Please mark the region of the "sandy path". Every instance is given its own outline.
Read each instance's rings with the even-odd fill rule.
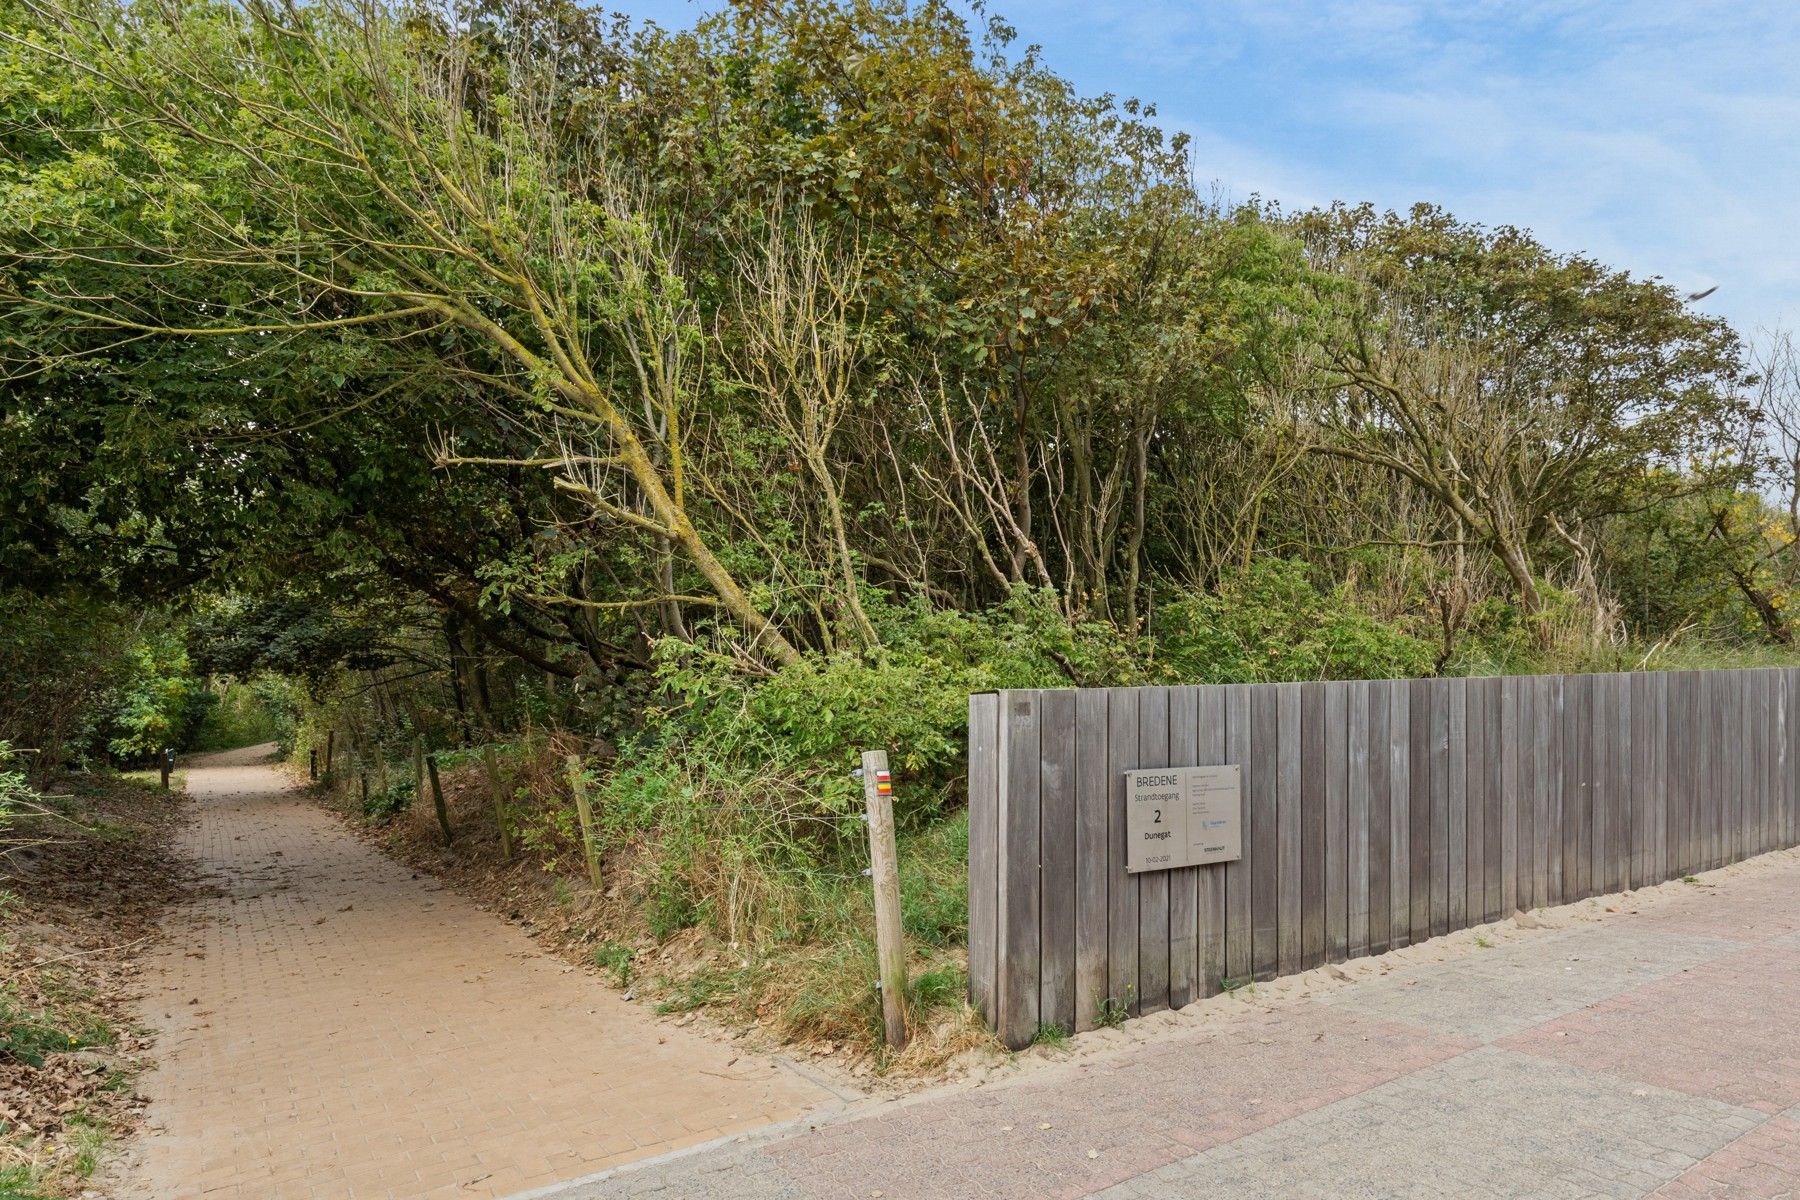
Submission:
[[[543,954],[517,929],[359,843],[294,791],[268,764],[266,747],[206,757],[187,770],[195,815],[179,842],[222,893],[178,909],[149,963],[144,1020],[161,1031],[160,1066],[144,1080],[152,1124],[125,1166],[127,1196],[248,1198],[504,1196],[788,1118],[833,1102],[830,1093],[781,1066],[658,1021],[589,977]]]

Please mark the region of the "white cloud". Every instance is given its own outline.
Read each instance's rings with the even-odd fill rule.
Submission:
[[[1254,192],[1300,207],[1334,198],[1402,207],[1418,199],[1438,202],[1469,219],[1526,226],[1550,243],[1693,289],[1722,285],[1706,306],[1732,317],[1745,331],[1800,319],[1800,6],[1770,4],[1484,2],[1454,6],[1424,2],[1274,4],[1232,0],[1196,9],[1163,4],[1071,9],[1069,18],[1134,34],[1118,53],[1142,66],[1230,64],[1235,97],[1212,85],[1166,106],[1194,136],[1199,175],[1221,180],[1233,196]]]

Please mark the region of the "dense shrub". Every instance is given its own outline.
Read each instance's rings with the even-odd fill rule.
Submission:
[[[1158,642],[1163,664],[1182,682],[1211,683],[1409,677],[1430,674],[1435,660],[1432,646],[1401,625],[1373,615],[1342,585],[1326,590],[1315,585],[1304,563],[1266,556],[1254,561],[1246,572],[1224,582],[1216,592],[1184,595],[1163,604],[1157,612]]]
[[[22,592],[0,591],[0,738],[35,752],[28,769],[40,778],[55,768],[97,750],[105,714],[128,670],[129,616],[121,607],[90,601],[38,598]]]
[[[1001,609],[972,613],[935,611],[923,603],[872,606],[882,645],[869,651],[808,658],[765,677],[747,679],[732,660],[691,644],[669,641],[658,647],[662,708],[596,787],[608,839],[654,846],[653,863],[638,882],[658,934],[700,922],[732,937],[803,938],[832,917],[840,902],[822,899],[859,876],[866,857],[861,784],[850,775],[861,749],[887,748],[896,772],[896,818],[932,863],[955,851],[956,828],[934,820],[960,798],[969,694],[1001,688],[1135,683],[1149,679],[1149,647],[1103,626],[1070,625],[1041,593],[1021,589]],[[908,930],[925,943],[941,943],[967,920],[961,884],[920,866],[909,903]]]

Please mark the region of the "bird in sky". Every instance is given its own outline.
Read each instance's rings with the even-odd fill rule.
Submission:
[[[1688,294],[1686,297],[1687,302],[1693,302],[1705,299],[1717,290],[1719,285],[1715,285],[1704,290]]]

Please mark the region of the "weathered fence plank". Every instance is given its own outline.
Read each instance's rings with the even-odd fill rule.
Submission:
[[[1226,761],[1242,764],[1246,773],[1244,785],[1243,857],[1224,865],[1226,926],[1224,978],[1240,983],[1253,975],[1252,891],[1250,882],[1256,851],[1252,834],[1253,806],[1250,799],[1253,791],[1248,774],[1252,768],[1249,686],[1231,685],[1224,688]]]
[[[1183,1007],[1199,996],[1197,867],[1183,867],[1168,872],[1168,908],[1169,1006],[1176,1008]],[[1198,688],[1173,687],[1168,690],[1168,745],[1166,766],[1198,766]]]
[[[1277,920],[1278,974],[1289,974],[1299,970],[1301,931],[1301,685],[1296,683],[1277,684],[1279,729],[1278,776],[1278,915]]]
[[[1251,878],[1251,907],[1252,935],[1251,974],[1258,980],[1274,978],[1277,966],[1278,886],[1279,873],[1277,804],[1280,721],[1279,689],[1275,687],[1249,688],[1250,760],[1245,769],[1245,835],[1254,843],[1254,863]]]
[[[1394,681],[1389,688],[1389,718],[1388,737],[1390,752],[1389,790],[1391,799],[1389,888],[1391,905],[1390,947],[1406,946],[1411,942],[1411,909],[1410,896],[1411,862],[1410,835],[1411,826],[1410,685],[1408,681]]]
[[[1782,716],[1782,810],[1778,839],[1783,846],[1792,846],[1800,835],[1800,669],[1788,669],[1782,672],[1786,679],[1780,693]]]
[[[1413,680],[1408,683],[1409,720],[1408,751],[1410,768],[1408,801],[1409,805],[1408,861],[1409,891],[1409,944],[1425,941],[1431,932],[1432,786],[1434,710],[1433,699],[1436,692],[1429,680]]]
[[[1779,781],[1778,768],[1780,748],[1779,707],[1777,697],[1781,674],[1778,670],[1764,671],[1759,695],[1762,741],[1758,760],[1761,772],[1760,785],[1762,826],[1758,847],[1758,853],[1775,849],[1779,846],[1776,822],[1777,800]]]
[[[1622,792],[1619,777],[1619,755],[1622,748],[1618,736],[1621,707],[1614,681],[1623,677],[1598,676],[1594,678],[1593,723],[1590,735],[1591,754],[1595,763],[1593,793],[1594,816],[1589,868],[1590,895],[1616,890],[1611,869],[1614,851],[1623,826],[1614,807]]]
[[[1138,1011],[1138,891],[1136,877],[1127,873],[1125,798],[1123,772],[1137,768],[1139,690],[1117,687],[1108,691],[1108,839],[1112,850],[1108,865],[1108,979],[1105,1003],[1134,1013]]]
[[[1528,783],[1531,777],[1531,740],[1520,732],[1529,728],[1529,710],[1522,706],[1521,695],[1529,692],[1528,681],[1508,677],[1501,680],[1501,736],[1497,754],[1501,770],[1501,789],[1499,798],[1500,836],[1500,908],[1503,916],[1520,909],[1519,810],[1521,803],[1529,805]],[[1527,845],[1526,858],[1531,856]]]
[[[1505,832],[1500,817],[1501,811],[1500,798],[1503,784],[1504,750],[1503,721],[1504,715],[1501,678],[1489,678],[1483,681],[1485,695],[1485,742],[1488,752],[1484,759],[1487,804],[1484,815],[1486,848],[1485,919],[1493,921],[1509,914],[1502,906],[1502,840]]]
[[[1368,953],[1369,941],[1371,809],[1369,804],[1370,788],[1370,683],[1356,683],[1344,689],[1347,713],[1345,786],[1346,808],[1346,955],[1354,958]]]
[[[1454,678],[1449,689],[1448,729],[1446,746],[1448,773],[1446,793],[1447,813],[1446,851],[1447,855],[1447,889],[1445,926],[1442,932],[1466,927],[1468,914],[1468,777],[1467,773],[1468,711],[1468,680]]]
[[[1774,691],[1776,670],[1760,671],[1759,685],[1755,692],[1758,711],[1758,752],[1753,761],[1757,770],[1758,822],[1754,852],[1762,853],[1775,848],[1774,827],[1774,806],[1776,742]]]
[[[1348,837],[1347,809],[1348,765],[1347,753],[1349,688],[1331,685],[1324,690],[1325,811],[1324,816],[1324,956],[1327,961],[1342,962],[1348,956],[1348,887],[1347,883]]]
[[[1559,902],[1572,902],[1588,895],[1586,884],[1590,864],[1588,855],[1592,832],[1591,757],[1587,752],[1591,744],[1593,691],[1591,677],[1575,676],[1562,681],[1562,722],[1563,754],[1561,758],[1562,798],[1564,814],[1562,846],[1563,854]]]
[[[1763,742],[1763,670],[1746,670],[1742,692],[1742,718],[1745,735],[1739,752],[1742,799],[1738,837],[1733,858],[1741,858],[1761,853],[1761,817],[1763,782],[1761,769]]]
[[[1465,875],[1464,912],[1469,923],[1479,923],[1488,920],[1486,853],[1486,813],[1489,791],[1486,768],[1492,760],[1487,748],[1488,678],[1471,678],[1466,686],[1464,767]]]
[[[1704,732],[1700,773],[1697,783],[1697,797],[1701,805],[1702,826],[1698,861],[1702,869],[1716,868],[1722,820],[1722,779],[1724,768],[1725,723],[1722,700],[1724,681],[1708,672],[1702,676],[1702,713]]]
[[[1392,755],[1390,745],[1391,695],[1394,685],[1385,681],[1365,683],[1366,711],[1369,733],[1367,759],[1369,824],[1367,861],[1368,881],[1368,953],[1375,954],[1386,952],[1392,945],[1392,920],[1394,908],[1392,897]]]
[[[1095,1029],[1102,1001],[1108,994],[1108,894],[1111,851],[1108,828],[1110,766],[1108,756],[1108,691],[1104,689],[1080,689],[1076,694],[1076,869],[1075,1030]]]
[[[1325,917],[1326,770],[1325,759],[1325,684],[1309,683],[1301,686],[1301,754],[1299,764],[1300,825],[1299,836],[1300,941],[1298,955],[1298,969],[1309,969],[1324,963]]]
[[[1729,678],[1721,681],[1720,710],[1721,729],[1719,747],[1722,769],[1720,805],[1720,831],[1717,858],[1719,866],[1735,858],[1740,837],[1743,806],[1742,749],[1745,726],[1741,689],[1742,671],[1732,671]]]
[[[997,824],[1000,836],[997,921],[997,1031],[1007,1045],[1025,1045],[1035,1037],[1039,1021],[1040,941],[1039,784],[1040,780],[1039,693],[1032,691],[1009,691],[1000,693],[1002,719],[999,732],[1000,785]]]
[[[1671,688],[1663,686],[1651,690],[1651,731],[1650,778],[1652,782],[1648,798],[1651,808],[1652,838],[1650,845],[1650,868],[1644,882],[1649,883],[1668,878],[1672,871],[1668,853],[1668,818],[1670,794],[1670,760],[1668,714]]]
[[[1227,925],[1226,881],[1229,864],[1214,864],[1196,869],[1197,985],[1201,996],[1215,995],[1220,991],[1225,974]],[[1217,687],[1195,688],[1196,762],[1200,765],[1216,765],[1243,761],[1231,757],[1228,749],[1226,689]]]
[[[1534,856],[1531,907],[1560,903],[1563,895],[1563,840],[1561,823],[1564,811],[1562,752],[1563,748],[1562,706],[1564,697],[1561,678],[1541,677],[1533,680],[1534,762],[1534,798],[1532,820],[1526,831]]]
[[[1069,689],[1042,692],[1039,706],[1040,820],[1040,1023],[1067,1032],[1075,1028],[1076,880],[1077,778],[1076,739],[1077,693]]]
[[[998,777],[999,697],[992,693],[972,695],[969,702],[969,836],[968,935],[970,1003],[990,1022],[996,1019],[996,940],[998,836],[996,825],[998,809]]]
[[[1655,782],[1652,740],[1655,736],[1655,715],[1652,703],[1653,694],[1648,676],[1638,674],[1630,677],[1630,779],[1631,833],[1628,874],[1630,887],[1643,886],[1651,877],[1650,861],[1653,832],[1651,817]]]
[[[1705,869],[1710,865],[1711,819],[1713,809],[1713,745],[1716,739],[1714,716],[1716,707],[1711,681],[1705,673],[1696,672],[1690,684],[1691,692],[1689,700],[1692,746],[1689,823],[1691,828],[1690,873]]]
[[[1734,680],[1726,678],[1714,678],[1714,698],[1713,725],[1715,733],[1712,762],[1717,773],[1713,781],[1714,796],[1710,809],[1713,816],[1709,861],[1709,867],[1716,868],[1723,865],[1728,857],[1730,844],[1729,826],[1736,788],[1736,753],[1739,728],[1735,723]]]
[[[1669,738],[1665,744],[1669,754],[1669,873],[1679,876],[1693,870],[1694,770],[1697,757],[1694,724],[1694,704],[1692,700],[1692,677],[1684,670],[1669,679]]]

